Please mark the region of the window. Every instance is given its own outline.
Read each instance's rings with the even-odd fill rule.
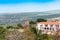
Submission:
[[[59,27],[59,25],[56,25],[56,27]]]
[[[43,25],[40,25],[40,29],[42,30],[43,29]]]
[[[43,29],[48,30],[49,30],[48,26],[46,29],[46,27]]]
[[[46,26],[44,29],[46,30]]]
[[[53,30],[54,32],[54,27]]]
[[[49,30],[49,28],[46,29]]]
[[[50,29],[51,31],[51,28]]]
[[[49,25],[44,25],[47,26]]]
[[[44,25],[39,25],[42,27]]]
[[[56,25],[56,28],[59,28],[59,25]]]

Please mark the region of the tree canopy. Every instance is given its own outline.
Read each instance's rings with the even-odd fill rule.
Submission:
[[[36,21],[30,21],[30,24],[36,24]]]
[[[19,22],[17,25],[17,28],[23,28],[23,27]]]
[[[36,22],[46,22],[48,20],[40,18],[36,20],[38,21]]]

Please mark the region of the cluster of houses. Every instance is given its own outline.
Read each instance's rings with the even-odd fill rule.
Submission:
[[[39,32],[41,30],[43,34],[50,34],[54,35],[57,34],[58,31],[60,36],[60,22],[38,22],[36,27],[38,30]]]

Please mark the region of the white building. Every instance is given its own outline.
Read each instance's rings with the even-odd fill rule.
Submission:
[[[56,34],[57,30],[60,30],[60,22],[38,22],[36,27],[38,30],[39,32],[41,30],[43,34]]]

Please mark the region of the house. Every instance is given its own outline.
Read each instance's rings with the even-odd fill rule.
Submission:
[[[38,22],[36,28],[37,30],[38,28],[38,33],[40,31],[44,34],[52,34],[53,35],[57,33],[57,30],[60,30],[60,22]]]

